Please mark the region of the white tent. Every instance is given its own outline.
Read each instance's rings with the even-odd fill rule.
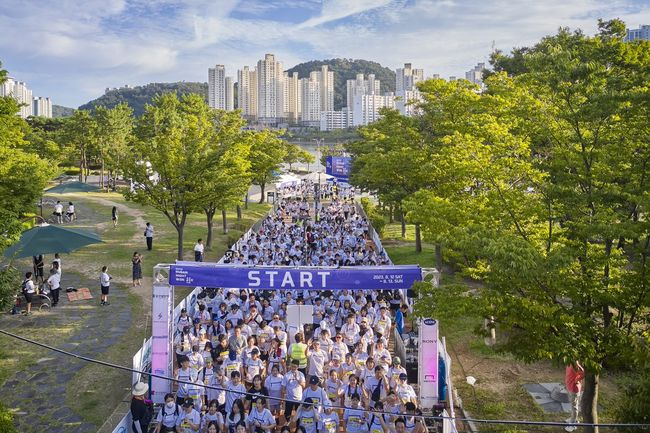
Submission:
[[[283,174],[276,180],[275,184],[276,188],[280,188],[289,186],[300,183],[301,180],[297,177],[293,175],[289,174]]]
[[[334,176],[333,176],[323,173],[312,172],[307,175],[302,179],[307,180],[314,182],[319,182],[319,178],[320,179],[320,183],[326,183],[328,179],[334,179]]]

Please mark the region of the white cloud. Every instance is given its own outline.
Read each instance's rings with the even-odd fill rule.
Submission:
[[[144,84],[151,81],[206,80],[207,68],[216,63],[225,64],[231,77],[244,65],[252,65],[266,53],[273,53],[288,68],[301,61],[334,57],[359,58],[376,61],[393,69],[406,61],[425,69],[425,73],[460,76],[477,62],[486,60],[493,45],[506,51],[515,46],[530,45],[561,27],[582,28],[587,34],[595,31],[597,18],[621,17],[632,27],[650,23],[650,4],[636,0],[546,0],[492,1],[447,0],[323,0],[319,8],[313,0],[88,0],[37,1],[3,0],[0,5],[0,50],[4,67],[28,82],[38,95],[51,95],[56,103],[77,105],[97,96],[107,86]],[[301,4],[305,6],[298,19],[285,14]]]

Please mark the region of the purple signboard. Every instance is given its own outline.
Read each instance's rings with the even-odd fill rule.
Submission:
[[[351,162],[350,157],[328,156],[326,159],[326,173],[335,177],[340,180],[348,182],[349,177]]]
[[[169,281],[171,285],[180,286],[191,286],[260,289],[293,289],[326,290],[358,289],[369,290],[390,290],[411,288],[414,282],[421,280],[421,270],[419,266],[383,266],[361,267],[301,267],[297,268],[289,267],[281,267],[222,265],[198,265],[194,262],[180,262],[171,266]]]

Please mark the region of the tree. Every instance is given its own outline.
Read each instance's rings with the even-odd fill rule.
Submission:
[[[284,163],[289,164],[289,170],[292,170],[292,164],[300,162],[300,163],[309,164],[315,162],[315,158],[312,154],[307,151],[303,150],[298,144],[292,143],[286,143],[286,153],[283,160]]]
[[[25,139],[25,135],[29,133],[29,126],[18,114],[19,106],[13,97],[0,97],[0,252],[16,241],[25,227],[21,220],[25,218],[36,200],[40,197],[48,179],[52,173],[51,164],[37,155],[28,151],[28,143]],[[5,266],[0,271],[0,309],[5,309],[13,300],[20,278],[16,270],[11,266]],[[0,85],[6,80],[6,71],[2,69],[0,64]],[[0,413],[0,419],[4,415]]]
[[[96,108],[93,114],[96,125],[96,139],[98,154],[101,166],[100,179],[100,187],[104,189],[105,168],[109,168],[109,176],[119,167],[120,161],[124,156],[127,150],[127,144],[130,139],[133,125],[132,109],[125,103],[120,103],[110,110],[102,106]]]
[[[185,223],[189,214],[201,208],[207,198],[204,186],[206,174],[214,164],[218,163],[218,149],[215,145],[214,113],[199,95],[186,95],[179,100],[175,94],[169,93],[155,98],[153,105],[147,106],[143,115],[137,120],[131,150],[123,161],[123,169],[126,177],[131,178],[135,184],[133,191],[125,191],[125,197],[138,203],[150,205],[164,214],[177,231],[178,259],[183,260],[183,239]]]
[[[242,118],[240,111],[233,111],[215,110],[216,132],[213,145],[217,150],[217,161],[204,176],[204,186],[206,198],[201,209],[205,214],[207,221],[207,227],[206,248],[211,250],[213,237],[213,219],[217,210],[223,210],[222,214],[224,226],[224,234],[227,228],[225,210],[229,206],[238,205],[249,188],[251,180],[250,168],[251,164],[249,158],[251,142],[249,133],[242,129],[247,122]]]
[[[260,203],[264,203],[265,188],[267,183],[271,181],[276,175],[285,156],[287,151],[287,146],[285,141],[279,138],[283,131],[266,130],[258,131],[250,131],[251,149],[249,158],[251,163],[252,183],[259,186],[261,191]]]
[[[79,176],[79,181],[87,181],[87,177],[89,173],[89,162],[96,147],[96,123],[90,112],[85,110],[76,110],[71,117],[66,120],[64,130],[62,134],[62,140],[75,156],[78,162],[80,171]]]
[[[650,78],[650,43],[623,44],[617,22],[600,23],[601,33],[592,38],[563,28],[555,35],[547,37],[523,55],[525,71],[513,78],[498,73],[487,80],[487,91],[477,99],[476,109],[464,114],[461,126],[444,137],[445,150],[434,159],[449,175],[455,174],[459,187],[453,193],[436,196],[422,190],[411,197],[410,208],[421,215],[434,214],[422,223],[432,232],[436,223],[451,215],[445,235],[448,246],[458,254],[463,271],[485,282],[485,288],[470,297],[459,287],[426,292],[417,306],[420,315],[429,315],[444,308],[496,318],[496,325],[506,334],[499,347],[527,362],[549,359],[562,367],[578,359],[586,369],[582,414],[586,423],[598,423],[597,406],[600,374],[606,364],[625,363],[632,355],[631,349],[639,338],[647,340],[650,300],[650,279],[646,263],[650,248],[650,224],[643,215],[648,206],[647,166],[650,159],[648,141],[649,95],[646,84]]]

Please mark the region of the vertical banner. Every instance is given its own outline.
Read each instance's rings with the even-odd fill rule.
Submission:
[[[172,377],[172,363],[173,323],[172,317],[173,311],[173,301],[174,295],[173,286],[166,284],[154,284],[153,288],[152,311],[152,344],[151,369],[152,373],[169,377]],[[151,386],[151,399],[156,403],[164,403],[164,395],[171,391],[171,381],[162,378],[152,377]]]
[[[439,383],[438,370],[438,321],[429,318],[421,320],[419,330],[419,368],[418,373],[419,379],[420,403],[420,407],[429,408],[438,403],[438,381]]]

